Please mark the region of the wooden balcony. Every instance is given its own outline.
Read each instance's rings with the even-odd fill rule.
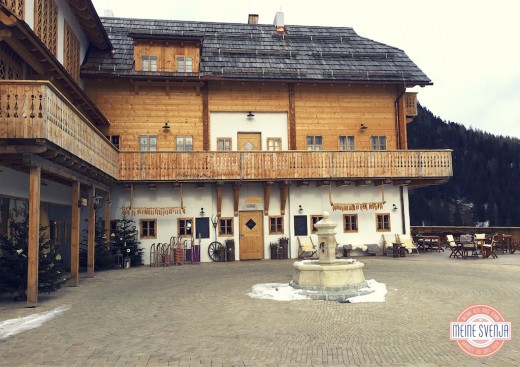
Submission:
[[[120,152],[120,164],[119,179],[123,181],[200,181],[241,180],[252,181],[275,180],[330,180],[350,179],[354,180],[371,179],[419,180],[443,181],[452,176],[451,150],[408,151],[318,151],[242,152]]]
[[[415,92],[408,92],[404,94],[405,102],[405,113],[407,120],[411,121],[414,117],[416,117],[418,113],[417,106],[417,93]]]
[[[79,165],[87,164],[113,178],[117,179],[119,169],[118,164],[118,152],[84,115],[51,84],[45,81],[13,81],[0,81],[0,139],[4,140],[3,145],[9,145],[24,144],[31,141],[48,142],[52,143],[60,153],[64,150],[69,157],[78,158]]]

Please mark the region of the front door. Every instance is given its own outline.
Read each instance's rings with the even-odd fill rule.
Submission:
[[[240,233],[240,241],[239,245],[240,249],[240,260],[254,260],[263,259],[264,255],[263,234],[263,211],[244,211],[239,213]]]
[[[237,136],[237,146],[239,151],[244,151],[261,150],[261,133],[241,133],[239,132]]]

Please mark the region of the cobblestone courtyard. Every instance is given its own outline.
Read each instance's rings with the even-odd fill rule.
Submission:
[[[292,277],[292,260],[210,263],[163,268],[144,267],[97,273],[94,279],[81,278],[79,288],[65,288],[52,295],[40,296],[38,308],[30,309],[4,298],[0,300],[0,322],[53,309],[62,305],[71,305],[70,309],[39,327],[0,341],[0,366],[279,366],[316,365],[339,366],[520,366],[520,338],[516,336],[516,329],[520,324],[520,255],[504,255],[495,260],[471,260],[449,259],[447,253],[429,253],[403,258],[371,257],[359,258],[365,265],[365,277],[387,285],[386,302],[350,304],[311,300],[283,302],[250,298],[247,294],[255,283],[288,283]],[[513,337],[496,355],[482,360],[466,356],[454,342],[449,340],[449,325],[463,309],[473,304],[487,304],[497,308],[512,325]]]

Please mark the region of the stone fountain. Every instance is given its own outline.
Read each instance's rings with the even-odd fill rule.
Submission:
[[[301,290],[309,297],[313,299],[346,302],[348,298],[360,295],[368,294],[373,292],[367,285],[363,271],[364,264],[354,259],[336,259],[336,249],[335,230],[337,223],[329,221],[329,212],[323,212],[323,219],[314,226],[318,229],[319,259],[315,260],[306,260],[296,261],[293,265],[294,270],[293,279],[290,284],[293,288]]]

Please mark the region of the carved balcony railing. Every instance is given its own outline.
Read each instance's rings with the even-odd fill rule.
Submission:
[[[24,0],[0,0],[0,4],[4,5],[7,8],[20,19],[23,19],[24,15]]]
[[[118,163],[118,152],[81,112],[54,87],[49,82],[41,81],[14,81],[0,81],[0,139],[45,139],[110,176],[117,179],[119,170]]]
[[[174,180],[178,181],[221,180],[285,180],[318,179],[421,179],[443,180],[453,176],[451,150],[440,150],[418,151],[404,150],[402,151],[353,151],[349,152],[325,151],[231,152],[120,152],[120,164],[119,179],[123,181],[155,181]]]

